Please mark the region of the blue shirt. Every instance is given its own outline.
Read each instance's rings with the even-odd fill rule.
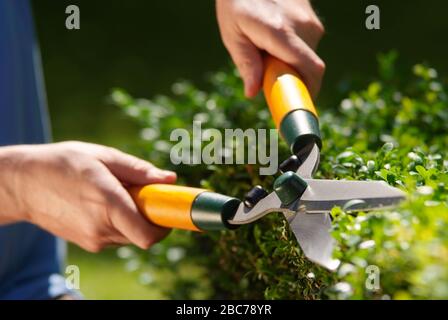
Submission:
[[[0,0],[0,146],[18,144],[44,143],[50,140],[49,128],[42,74],[40,68],[40,56],[38,46],[35,38],[29,0]],[[53,298],[66,293],[65,282],[60,274],[65,248],[63,242],[34,225],[26,223],[17,223],[0,227],[0,299],[46,299]]]

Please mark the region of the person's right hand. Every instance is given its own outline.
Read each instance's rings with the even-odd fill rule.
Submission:
[[[176,179],[176,173],[159,169],[147,162],[109,147],[79,142],[65,142],[45,145],[26,145],[0,148],[0,204],[0,224],[18,221],[27,221],[39,226],[55,235],[75,243],[88,251],[96,252],[109,245],[133,243],[141,248],[147,248],[167,235],[168,230],[152,224],[142,216],[124,186],[157,183],[173,183]]]
[[[299,72],[307,86],[313,96],[317,96],[325,69],[325,64],[315,52],[317,46],[324,32],[324,28],[313,9],[309,0],[216,0],[216,11],[221,34],[223,41],[244,80],[245,94],[249,97],[256,95],[261,87],[264,68],[262,58],[262,52],[264,51],[292,66]]]

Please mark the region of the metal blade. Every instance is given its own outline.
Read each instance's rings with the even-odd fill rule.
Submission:
[[[386,183],[382,181],[360,181],[330,180],[305,179],[308,184],[308,187],[302,196],[299,204],[305,206],[308,213],[320,213],[329,212],[335,206],[339,206],[349,211],[371,210],[385,208],[396,204],[405,198],[405,193],[398,189],[390,186]]]
[[[288,220],[291,228],[303,252],[308,259],[332,271],[338,267],[339,261],[332,259],[334,240],[331,236],[330,232],[331,226],[331,218],[329,212],[326,213],[310,215],[306,214],[306,206],[303,210],[302,203],[298,200],[291,209],[303,211],[294,214],[284,213]],[[320,149],[315,143],[309,151],[305,151],[307,155],[305,159],[301,157],[302,163],[296,173],[304,179],[311,179],[318,167],[320,159]]]
[[[316,171],[319,164],[320,158],[320,151],[319,147],[315,144],[313,144],[310,150],[298,155],[298,156],[302,162],[296,173],[303,178],[312,178],[312,176],[315,172]]]
[[[311,178],[319,165],[320,151],[316,144],[298,155],[302,162],[296,173],[300,175],[309,185],[300,199],[287,206],[283,206],[275,191],[271,193],[252,208],[247,208],[242,202],[234,217],[227,222],[231,224],[244,224],[252,222],[271,212],[281,212],[285,215],[296,238],[306,257],[310,260],[330,270],[336,270],[340,261],[332,259],[334,240],[330,235],[331,223],[331,217],[329,213],[334,206],[340,206],[351,211],[360,210],[364,211],[383,208],[394,205],[404,199],[405,193],[388,185],[384,182],[374,181],[317,180]]]
[[[339,261],[332,258],[334,244],[334,240],[330,234],[331,224],[331,219],[329,214],[316,214],[310,215],[303,212],[301,212],[291,215],[285,214],[289,222],[291,229],[296,237],[301,248],[305,255],[309,260],[318,264],[332,271],[338,267]]]
[[[246,207],[242,202],[233,218],[228,221],[232,224],[244,224],[252,222],[271,212],[281,212],[287,214],[296,213],[305,209],[308,214],[329,213],[334,206],[339,206],[348,211],[364,211],[378,209],[383,209],[395,205],[399,202],[404,199],[405,193],[398,189],[390,186],[381,181],[356,181],[334,180],[304,179],[308,183],[308,187],[305,191],[300,200],[293,203],[287,206],[283,206],[275,191],[271,193],[251,208]]]
[[[229,223],[238,225],[250,223],[259,219],[269,213],[274,212],[294,212],[287,208],[282,208],[282,202],[274,191],[257,203],[253,208],[247,208],[242,201],[238,208],[236,213],[232,219],[228,220]]]
[[[353,181],[304,179],[308,182],[308,188],[296,205],[298,210],[303,211],[289,217],[287,213],[284,213],[290,223],[290,226],[297,239],[300,246],[308,259],[330,270],[334,270],[339,266],[339,261],[332,258],[332,254],[334,245],[334,240],[330,235],[331,223],[330,210],[335,206],[340,206],[347,210],[370,210],[391,206],[404,199],[404,192],[392,187],[381,181]]]

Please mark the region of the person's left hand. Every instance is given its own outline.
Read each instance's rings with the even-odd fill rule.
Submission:
[[[76,141],[38,145],[20,145],[0,148],[0,225],[15,222],[24,221],[37,225],[55,235],[72,242],[91,252],[97,252],[110,245],[123,245],[132,243],[145,250],[166,236],[170,230],[153,224],[140,213],[126,187],[158,183],[174,183],[177,175],[173,172],[162,170],[143,160],[109,147]]]

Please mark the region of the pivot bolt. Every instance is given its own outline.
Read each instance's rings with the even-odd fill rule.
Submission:
[[[300,177],[295,173],[291,171],[288,171],[276,179],[274,183],[274,190],[281,201],[283,205],[288,205],[300,198],[305,191],[308,186],[307,182]]]

